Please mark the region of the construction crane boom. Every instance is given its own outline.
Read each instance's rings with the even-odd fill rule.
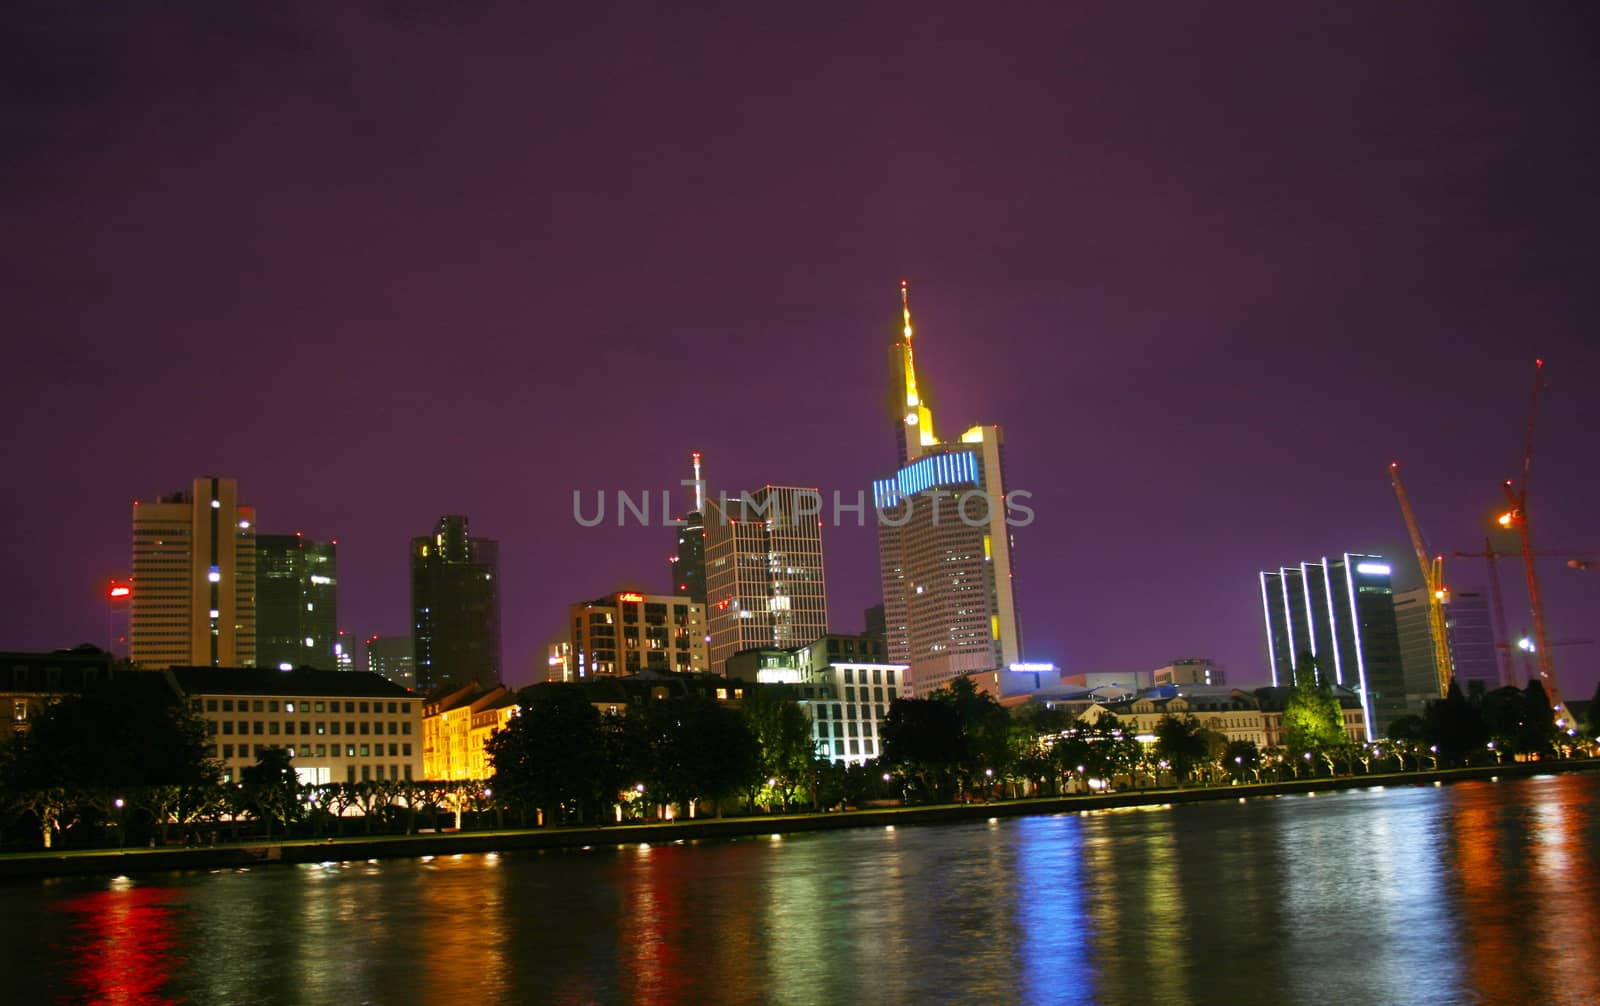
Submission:
[[[1389,465],[1391,481],[1411,538],[1420,570],[1426,586],[1428,606],[1428,622],[1432,639],[1437,686],[1441,699],[1447,695],[1452,675],[1452,669],[1444,607],[1448,599],[1448,591],[1443,582],[1442,556],[1435,556],[1431,560],[1398,472],[1398,462]]]
[[[1508,479],[1504,484],[1504,491],[1511,509],[1499,518],[1500,525],[1508,529],[1514,527],[1518,532],[1534,629],[1534,656],[1542,684],[1551,702],[1557,725],[1565,729],[1570,726],[1554,668],[1535,562],[1536,553],[1533,547],[1528,519],[1527,502],[1533,456],[1538,402],[1543,385],[1543,359],[1537,359],[1526,432],[1523,466],[1520,487]]]

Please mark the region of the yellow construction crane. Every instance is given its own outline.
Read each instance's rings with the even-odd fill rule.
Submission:
[[[1403,486],[1398,470],[1398,462],[1389,465],[1390,477],[1407,526],[1428,594],[1428,622],[1432,639],[1438,691],[1441,699],[1447,694],[1452,675],[1452,669],[1444,608],[1449,599],[1449,593],[1444,581],[1442,569],[1443,556],[1435,556],[1431,560]]]

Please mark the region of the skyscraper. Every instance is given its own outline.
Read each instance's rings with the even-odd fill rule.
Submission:
[[[311,540],[298,533],[291,535],[256,535],[257,625],[257,665],[284,670],[305,666],[326,670],[338,670],[335,651],[336,637],[337,543]]]
[[[1308,685],[1312,662],[1325,683],[1342,685],[1359,695],[1369,737],[1382,737],[1390,722],[1406,713],[1406,692],[1388,563],[1382,557],[1347,553],[1338,558],[1260,573],[1270,675],[1274,686]]]
[[[415,665],[412,639],[408,636],[384,637],[375,634],[366,641],[367,670],[405,688],[413,688],[416,683]]]
[[[793,648],[804,645],[827,633],[827,610],[821,538],[821,499],[818,490],[767,485],[754,493],[706,502],[706,618],[711,639],[709,659],[711,673],[722,674],[727,658],[740,650],[757,647]]]
[[[705,534],[704,523],[705,495],[700,452],[693,452],[691,456],[694,480],[695,510],[674,519],[683,522],[677,529],[676,552],[671,558],[673,578],[672,593],[686,597],[703,607],[706,599],[705,570]]]
[[[412,539],[411,552],[413,634],[417,688],[426,692],[442,686],[459,687],[473,681],[486,688],[497,687],[501,668],[497,541],[470,536],[467,517],[447,514],[439,519],[434,535]]]
[[[873,482],[873,500],[877,508],[881,579],[889,661],[909,665],[908,693],[921,697],[959,676],[1006,669],[1020,660],[1021,640],[1013,586],[1012,539],[1007,517],[1003,440],[999,426],[973,426],[952,441],[941,440],[934,429],[932,411],[916,377],[908,287],[901,283],[903,327],[893,353],[891,403],[901,466],[891,477]]]
[[[1498,650],[1494,629],[1490,601],[1483,589],[1475,586],[1452,590],[1446,609],[1446,629],[1451,649],[1453,672],[1464,694],[1470,690],[1475,682],[1481,684],[1484,690],[1491,691],[1511,682],[1502,680]]]
[[[1479,588],[1451,590],[1445,609],[1447,639],[1452,677],[1465,695],[1476,687],[1488,692],[1500,687],[1502,682],[1488,599]],[[1428,592],[1425,588],[1394,594],[1395,615],[1409,710],[1420,715],[1428,701],[1439,698],[1432,639],[1428,624]]]
[[[232,478],[204,477],[194,480],[190,491],[164,496],[153,503],[134,502],[132,510],[133,572],[130,618],[130,659],[150,670],[172,666],[253,666],[256,661],[256,558],[253,508],[238,503],[236,482]]]

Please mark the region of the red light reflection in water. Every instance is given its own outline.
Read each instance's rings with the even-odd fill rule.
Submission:
[[[1600,1002],[1600,957],[1592,935],[1600,923],[1600,909],[1593,896],[1597,884],[1585,834],[1585,821],[1594,816],[1594,791],[1574,776],[1528,782],[1514,789],[1494,784],[1466,784],[1458,787],[1450,822],[1455,871],[1462,888],[1463,952],[1472,988],[1487,1002]],[[1527,789],[1542,782],[1548,789]]]
[[[62,949],[72,985],[90,1002],[126,1006],[183,1001],[162,992],[183,959],[174,955],[177,938],[171,904],[183,897],[180,891],[171,888],[118,886],[58,903],[54,909],[74,914],[70,945]]]
[[[633,992],[646,999],[676,1001],[683,998],[685,980],[678,944],[686,927],[682,914],[679,896],[682,879],[678,877],[681,856],[675,847],[642,847],[632,858],[627,870],[626,897],[631,907],[631,915],[623,916],[632,932],[620,934],[622,946],[631,948],[624,961],[633,983]]]

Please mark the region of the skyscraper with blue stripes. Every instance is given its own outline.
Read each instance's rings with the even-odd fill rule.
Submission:
[[[919,698],[963,675],[1008,668],[1020,660],[1020,636],[1012,577],[1012,541],[1003,471],[1003,441],[999,426],[973,426],[952,442],[938,439],[927,399],[917,382],[907,284],[902,283],[902,328],[892,354],[891,407],[898,443],[900,468],[889,477],[874,481],[888,660],[909,665],[907,693]]]

